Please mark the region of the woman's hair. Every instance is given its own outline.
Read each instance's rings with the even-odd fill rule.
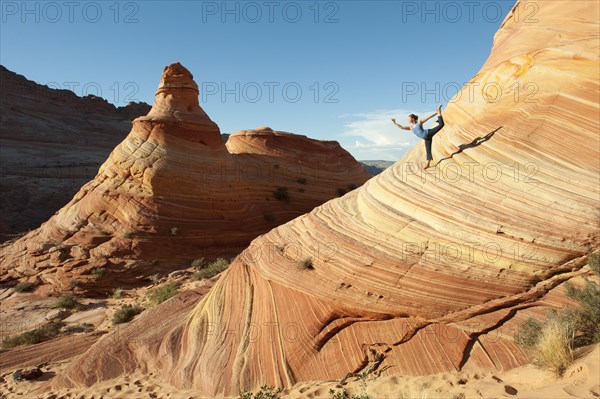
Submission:
[[[408,116],[412,118],[416,121],[418,121],[418,116],[414,114],[411,114]]]

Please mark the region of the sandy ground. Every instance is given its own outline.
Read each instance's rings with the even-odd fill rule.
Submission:
[[[331,390],[338,392],[344,387],[349,394],[367,393],[371,399],[388,398],[402,398],[429,399],[446,398],[453,399],[486,398],[592,398],[600,397],[600,346],[596,345],[584,352],[560,379],[532,365],[525,366],[502,373],[476,373],[470,372],[448,373],[421,377],[393,376],[377,378],[373,376],[363,380],[350,381],[343,386],[337,381],[304,382],[282,392],[281,397],[286,399],[315,398],[332,398]],[[14,382],[10,372],[5,372],[0,375],[0,397],[8,399],[16,398],[47,399],[122,399],[161,398],[178,399],[199,398],[203,396],[191,390],[178,390],[160,381],[156,375],[137,373],[101,383],[88,388],[43,392],[43,385],[67,365],[68,361],[49,364],[44,368],[45,374],[40,380],[28,382]]]

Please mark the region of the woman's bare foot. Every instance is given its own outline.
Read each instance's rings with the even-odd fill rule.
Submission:
[[[441,113],[442,105],[439,105],[438,109],[437,107],[437,114],[441,116]]]

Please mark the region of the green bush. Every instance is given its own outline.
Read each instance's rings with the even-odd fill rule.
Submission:
[[[273,197],[280,201],[287,202],[291,201],[290,200],[290,199],[287,187],[278,187],[273,193]]]
[[[170,230],[170,235],[175,236],[177,236],[179,234],[180,230],[180,228],[176,227],[172,227]]]
[[[191,276],[195,280],[200,280],[213,277],[218,274],[225,270],[229,267],[229,262],[221,257],[216,260],[208,264],[203,268],[200,269]]]
[[[150,291],[149,296],[150,301],[152,305],[157,305],[163,302],[177,294],[179,290],[179,285],[175,283],[169,283]]]
[[[274,387],[265,385],[260,388],[260,390],[253,394],[252,392],[245,390],[242,392],[240,392],[240,399],[280,399],[279,393],[283,390],[279,388],[277,389]]]
[[[591,269],[596,275],[600,275],[600,254],[591,254],[588,260],[588,264]]]
[[[307,257],[297,262],[297,264],[300,269],[305,270],[309,270],[314,268],[312,259],[311,257]]]
[[[34,286],[34,284],[29,282],[19,282],[13,289],[13,291],[19,293],[26,292],[30,292],[33,290]]]
[[[515,341],[518,345],[522,346],[527,349],[532,349],[538,341],[542,331],[543,323],[536,319],[531,317],[521,324],[515,336]]]
[[[72,289],[76,288],[80,286],[81,282],[80,280],[75,279],[70,281],[69,288]]]
[[[94,268],[91,272],[91,274],[96,276],[101,277],[105,275],[106,273],[106,268]]]
[[[563,309],[560,313],[554,310],[544,322],[531,318],[524,322],[515,336],[515,342],[527,349],[534,358],[534,362],[542,367],[552,370],[558,375],[562,375],[573,359],[572,349],[600,342],[600,284],[586,279],[584,288],[578,288],[569,283],[565,283],[566,295],[576,301],[577,305]],[[598,274],[598,264],[600,260],[598,256],[594,254],[589,257],[588,264],[593,272]]]
[[[191,266],[198,270],[205,268],[207,266],[207,262],[204,257],[201,257],[192,261]]]
[[[116,325],[117,324],[126,323],[130,321],[137,315],[144,310],[140,307],[127,304],[128,305],[122,305],[120,309],[115,312],[112,319],[112,323]]]
[[[57,300],[54,305],[54,307],[58,308],[67,309],[76,309],[80,308],[81,304],[78,301],[75,295],[71,292],[67,292],[57,299]]]
[[[84,323],[80,324],[66,327],[64,331],[67,333],[71,333],[88,332],[93,331],[94,327],[93,324],[87,323]]]
[[[61,329],[64,324],[60,321],[52,321],[40,327],[11,338],[4,339],[2,343],[2,348],[10,348],[22,345],[31,344],[36,344],[53,338],[59,335]]]
[[[114,299],[119,299],[123,298],[124,289],[122,288],[113,288],[111,297]]]
[[[595,343],[600,342],[600,285],[587,279],[583,288],[576,288],[569,284],[566,285],[566,290],[567,296],[577,301],[579,306],[574,308],[568,308],[563,313],[563,319],[569,321],[574,324],[577,331],[574,341],[575,348]]]

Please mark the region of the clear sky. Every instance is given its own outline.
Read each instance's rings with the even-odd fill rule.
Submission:
[[[7,1],[1,0],[0,61],[4,66],[39,83],[73,90],[77,95],[97,94],[120,106],[132,100],[151,103],[164,66],[179,61],[191,71],[201,90],[201,105],[224,133],[264,126],[320,139],[337,140],[358,159],[396,160],[418,140],[412,133],[395,128],[388,119],[395,117],[403,124],[408,113],[432,113],[438,103],[446,104],[462,85],[477,73],[489,55],[494,35],[515,1],[283,1]]]

